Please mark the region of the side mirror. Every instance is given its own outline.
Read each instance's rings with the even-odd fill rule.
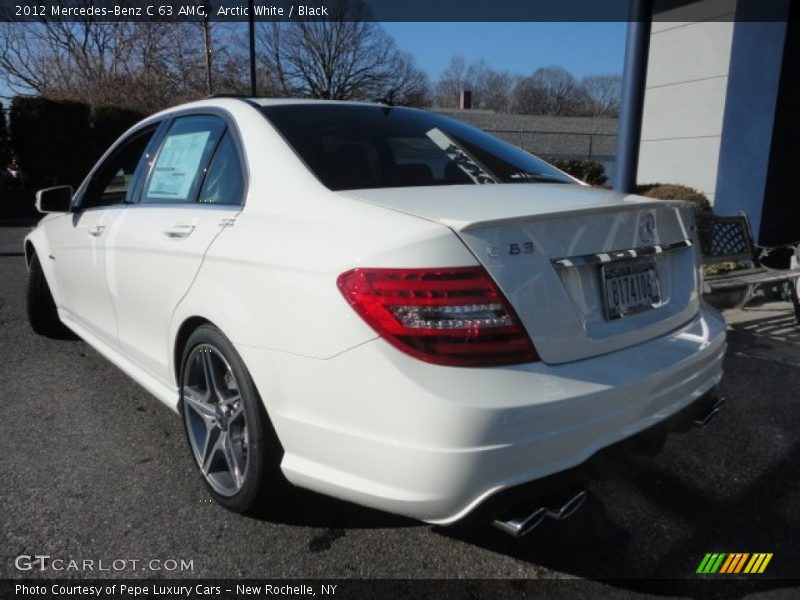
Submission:
[[[36,207],[38,211],[42,213],[69,212],[73,195],[73,188],[70,186],[57,186],[36,191]]]

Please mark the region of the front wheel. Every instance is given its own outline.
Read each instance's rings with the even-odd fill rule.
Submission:
[[[181,409],[187,438],[193,457],[208,490],[217,502],[232,512],[253,514],[268,509],[276,504],[286,484],[279,467],[282,450],[250,376],[234,347],[216,327],[204,325],[194,330],[187,343],[183,355],[180,381]]]
[[[60,320],[54,300],[46,279],[40,262],[36,253],[33,253],[28,268],[28,275],[26,295],[26,311],[29,322],[34,332],[40,335],[57,339],[70,339],[75,337]]]

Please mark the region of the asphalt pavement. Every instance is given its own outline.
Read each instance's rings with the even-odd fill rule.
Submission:
[[[660,455],[621,457],[604,479],[591,482],[587,503],[572,519],[546,523],[527,538],[515,540],[482,523],[435,527],[298,490],[284,510],[267,520],[236,516],[211,503],[188,454],[180,419],[82,341],[56,341],[38,337],[29,328],[24,313],[25,263],[14,251],[26,230],[0,228],[0,451],[3,467],[0,488],[0,577],[87,576],[93,573],[20,571],[14,566],[17,555],[44,554],[65,559],[191,560],[192,570],[164,572],[130,568],[96,575],[121,577],[482,578],[578,578],[594,580],[623,593],[681,594],[681,581],[697,579],[696,568],[707,552],[773,552],[767,572],[757,577],[761,589],[782,597],[792,590],[800,573],[800,426],[800,340],[787,303],[761,313],[752,311],[732,328],[721,391],[727,402],[723,414],[706,427],[670,437]]]

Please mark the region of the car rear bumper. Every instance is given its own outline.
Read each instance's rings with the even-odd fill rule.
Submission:
[[[457,368],[434,366],[406,356],[378,338],[326,361],[249,347],[237,347],[251,371],[286,452],[281,466],[286,476],[297,485],[376,508],[444,525],[460,519],[489,497],[502,490],[575,467],[600,450],[658,424],[708,393],[720,381],[725,347],[725,324],[720,314],[706,305],[690,323],[668,334],[639,345],[605,355],[561,365],[539,363],[495,368]]]

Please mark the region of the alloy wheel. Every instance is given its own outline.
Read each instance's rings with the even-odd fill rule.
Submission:
[[[205,479],[215,492],[223,496],[231,497],[240,491],[247,475],[248,455],[248,422],[239,385],[229,363],[218,349],[211,344],[203,343],[193,348],[185,363],[181,387],[183,414],[190,444],[197,463]]]

